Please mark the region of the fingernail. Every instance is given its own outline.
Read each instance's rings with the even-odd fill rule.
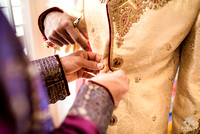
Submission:
[[[98,69],[103,69],[104,65],[102,63],[98,63],[97,66]]]

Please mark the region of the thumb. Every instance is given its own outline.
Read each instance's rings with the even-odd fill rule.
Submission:
[[[83,61],[79,62],[79,66],[80,66],[87,69],[94,70],[100,70],[104,68],[104,67],[103,63],[99,63],[95,61],[85,60],[87,59],[83,59],[81,60]]]

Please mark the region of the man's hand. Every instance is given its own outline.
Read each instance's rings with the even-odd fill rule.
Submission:
[[[85,26],[80,22],[77,26],[76,28],[80,31],[79,32],[74,28],[73,23],[76,19],[75,17],[71,16],[66,13],[62,13],[55,11],[50,13],[46,16],[46,17],[44,21],[44,28],[45,26],[44,32],[49,41],[56,45],[60,46],[77,43],[85,50],[87,51],[90,49],[88,45],[84,39],[82,38],[88,39],[88,37]]]
[[[105,67],[104,66],[101,62],[101,56],[98,55],[98,54],[91,52],[87,52],[83,50],[79,50],[81,51],[77,51],[67,56],[60,58],[61,63],[63,67],[66,77],[68,82],[70,82],[79,78],[90,78],[95,77],[87,72],[89,72],[95,74],[96,74],[101,70]]]
[[[129,87],[129,82],[130,82],[128,78],[126,76],[125,72],[121,70],[113,72],[110,72],[106,74],[100,74],[95,77],[92,78],[91,81],[95,81],[95,82],[100,84],[108,88],[108,89],[112,95],[114,100],[115,105],[116,107],[119,103],[121,99],[123,99],[124,96],[127,91],[128,91]]]

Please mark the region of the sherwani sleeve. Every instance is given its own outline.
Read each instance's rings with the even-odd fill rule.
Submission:
[[[200,131],[200,12],[199,14],[194,25],[189,34],[184,41],[182,45],[181,56],[180,69],[177,84],[176,93],[174,101],[174,105],[172,114],[173,118],[173,123],[172,133],[199,133]]]
[[[60,61],[58,55],[54,55],[56,56],[51,56],[46,58],[40,59],[33,61],[32,62],[35,67],[40,74],[41,78],[43,79],[43,83],[44,83],[47,89],[47,93],[49,98],[50,103],[54,103],[58,101],[58,100],[62,100],[66,98],[66,96],[70,95],[69,89],[68,88],[68,84]]]
[[[88,134],[96,134],[100,133],[101,134],[105,134],[112,114],[114,106],[114,104],[112,96],[107,88],[92,81],[90,81],[84,84],[80,89],[77,97],[73,105],[68,114],[68,115],[60,127],[56,130],[53,132],[56,134],[68,133],[73,134],[83,133]]]

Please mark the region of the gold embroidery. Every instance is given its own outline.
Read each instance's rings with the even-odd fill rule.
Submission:
[[[105,0],[100,0],[100,3],[105,3]]]
[[[116,43],[118,48],[122,45],[124,40],[123,38],[128,32],[132,26],[133,23],[137,23],[140,19],[142,15],[145,11],[146,7],[148,7],[151,9],[159,9],[165,5],[169,0],[112,0],[108,2],[108,8],[111,25],[114,25],[111,23],[115,23],[116,25],[115,27],[111,26],[111,30],[113,30],[113,28],[117,30],[117,43]]]
[[[151,9],[156,9],[154,10],[159,9],[161,8],[168,3],[168,1],[171,1],[169,0],[144,0],[144,2],[146,2],[148,7]]]

